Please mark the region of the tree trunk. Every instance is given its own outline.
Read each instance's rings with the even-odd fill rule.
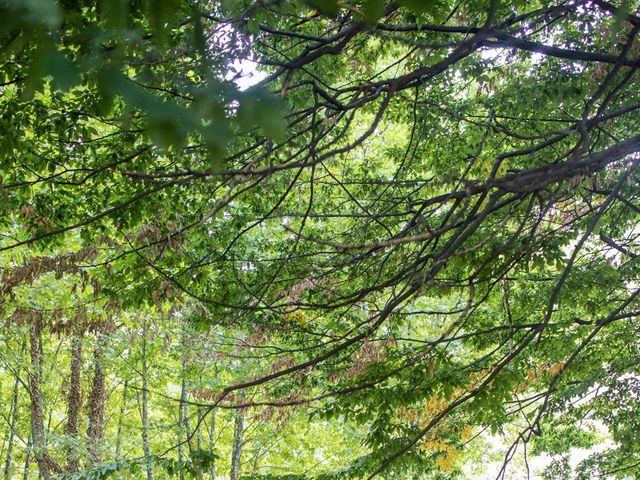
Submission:
[[[31,456],[32,446],[30,441],[27,445],[27,447],[25,455],[25,461],[23,471],[23,480],[28,480],[29,476],[29,469],[31,458]]]
[[[244,422],[244,409],[239,408],[236,413],[233,447],[231,461],[231,467],[230,480],[238,480],[240,476],[242,448],[243,444]]]
[[[123,424],[126,412],[127,396],[128,380],[125,380],[123,387],[122,399],[122,403],[118,423],[118,427],[117,431],[116,440],[115,459],[119,461],[121,454],[121,448],[122,438]]]
[[[88,400],[88,427],[87,432],[89,439],[89,454],[92,465],[98,464],[101,460],[101,455],[99,449],[99,445],[104,433],[104,414],[106,398],[105,379],[103,360],[102,340],[99,336],[98,343],[94,350],[94,371],[91,390]]]
[[[196,411],[197,419],[196,424],[200,428],[197,428],[196,435],[196,449],[198,450],[202,450],[203,446],[202,447],[203,442],[202,431],[204,427],[203,425],[202,412],[201,408],[197,406],[197,413]]]
[[[180,429],[183,433],[184,440],[180,439],[179,442],[179,458],[181,461],[183,454],[182,441],[186,442],[190,456],[193,452],[193,448],[191,438],[191,430],[189,418],[189,406],[187,402],[187,394],[188,394],[186,378],[183,377],[181,389],[179,420]],[[202,476],[201,472],[196,472],[195,475],[196,480],[200,480]],[[183,366],[183,376],[186,375],[186,366]],[[184,475],[181,471],[180,478],[184,478]],[[196,446],[196,450],[201,447]],[[199,433],[200,429],[198,425],[198,431]]]
[[[192,432],[190,424],[190,420],[188,408],[188,404],[185,404],[185,432],[188,438],[193,433],[197,437],[198,433],[200,430],[200,426],[198,423],[194,428],[197,430]],[[193,447],[193,442],[190,440],[188,443],[189,446],[190,456],[194,453],[192,452],[199,449],[196,442],[195,450]],[[202,480],[203,476],[201,471],[196,470],[194,476],[196,480]]]
[[[216,419],[216,409],[214,408],[210,413],[209,441],[210,448],[211,452],[215,450],[215,441]],[[215,480],[216,474],[216,466],[215,459],[213,459],[211,465],[210,470],[211,480]]]
[[[142,399],[141,412],[142,430],[143,450],[146,467],[146,472],[147,480],[153,480],[152,467],[150,461],[151,453],[149,441],[149,430],[148,407],[147,374],[148,374],[147,353],[147,321],[145,317],[143,321],[142,350]]]
[[[185,442],[186,440],[188,448],[190,455],[193,450],[191,438],[191,433],[189,411],[189,406],[187,402],[188,391],[187,388],[187,383],[186,379],[183,379],[181,389],[181,399],[182,415],[181,413],[182,421],[182,429],[184,436]]]
[[[2,445],[0,448],[0,457],[4,457],[5,453],[5,447],[8,447],[7,446],[10,433],[8,430],[4,432],[3,436]],[[9,420],[11,416],[11,411],[10,410],[9,415],[10,416],[5,416],[4,421],[10,424],[12,422]]]
[[[42,346],[41,342],[42,326],[42,319],[34,316],[31,322],[30,329],[30,357],[29,384],[31,399],[31,433],[33,449],[37,464],[42,478],[46,480],[51,480],[51,472],[57,472],[58,468],[54,461],[46,454],[45,434],[43,420],[43,412],[41,388]]]
[[[6,457],[4,468],[4,480],[9,480],[11,476],[13,457],[13,443],[18,415],[18,400],[20,379],[17,377],[17,371],[13,387],[10,411],[10,428],[8,434]],[[24,346],[22,350],[24,353]]]
[[[83,360],[82,351],[82,337],[80,333],[75,333],[72,338],[71,349],[71,355],[70,378],[67,405],[68,409],[67,422],[65,426],[65,433],[77,441],[78,435],[78,428],[81,408],[82,404],[81,389],[81,373]],[[73,445],[69,450],[68,454],[67,467],[68,471],[73,472],[77,471],[79,467],[79,458],[77,446]]]
[[[186,381],[184,376],[181,383],[181,393],[179,406],[178,425],[178,459],[181,463],[185,457],[183,452],[184,448],[183,441],[188,442],[189,431],[185,428],[186,424],[186,415],[188,414],[185,403],[186,397]],[[179,476],[179,480],[184,480],[184,472],[180,469]],[[184,354],[183,357],[183,377],[185,372],[184,363]],[[183,432],[184,434],[184,441],[183,438]]]

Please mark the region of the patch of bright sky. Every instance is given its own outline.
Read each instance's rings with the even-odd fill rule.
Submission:
[[[248,59],[238,59],[229,65],[229,71],[226,76],[226,80],[232,80],[237,86],[240,91],[244,91],[257,84],[268,76],[266,73],[257,69],[257,63]]]
[[[482,434],[481,438],[483,453],[481,461],[469,461],[462,467],[467,478],[473,478],[477,480],[495,480],[500,477],[499,473],[504,461],[504,455],[514,439],[509,435],[500,435]],[[550,466],[555,457],[545,454],[535,456],[529,455],[525,464],[522,446],[519,447],[515,456],[510,461],[504,476],[505,480],[540,479],[545,469]],[[606,426],[600,422],[593,421],[589,422],[597,435],[603,440],[590,448],[571,448],[567,453],[571,469],[574,473],[578,465],[592,455],[615,447],[614,443],[610,438]],[[529,470],[527,474],[527,464]]]
[[[250,58],[237,58],[228,65],[228,70],[225,79],[234,82],[240,91],[244,91],[258,83],[266,77],[266,73],[258,70],[258,64]],[[213,35],[211,40],[212,44],[223,48],[230,43],[235,34],[233,27],[228,24],[220,26]]]

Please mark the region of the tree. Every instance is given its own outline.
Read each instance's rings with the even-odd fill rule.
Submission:
[[[126,395],[105,395],[107,375],[139,393],[144,448],[123,448],[130,426],[120,421],[116,463],[86,464],[92,475],[143,464],[147,477],[206,471],[216,457],[241,459],[233,438],[250,446],[256,434],[269,449],[254,449],[252,477],[341,478],[428,478],[464,476],[488,432],[503,433],[508,444],[496,469],[503,478],[518,454],[551,452],[558,468],[583,477],[638,474],[640,449],[636,420],[639,205],[640,97],[635,84],[640,61],[638,2],[590,0],[546,2],[497,1],[209,2],[62,2],[44,1],[0,3],[2,80],[0,107],[4,137],[1,142],[3,315],[9,322],[30,324],[31,448],[44,478],[57,465],[47,447],[42,403],[38,391],[42,348],[35,338],[72,330],[99,331],[107,323],[113,331],[103,348],[96,339],[94,373],[103,407],[123,412]],[[573,467],[565,459],[570,448],[597,444],[599,424],[616,444]],[[181,452],[216,413],[216,454],[195,449],[187,460]],[[340,435],[346,445],[331,456],[321,441]],[[185,320],[200,331],[186,344],[177,332]],[[196,424],[185,429],[187,404],[201,409]],[[103,413],[90,439],[105,441]],[[223,422],[240,419],[240,437]],[[216,471],[240,471],[217,459]],[[175,426],[161,423],[179,410]],[[252,71],[257,77],[250,87],[242,80]],[[144,318],[142,331],[130,319]]]

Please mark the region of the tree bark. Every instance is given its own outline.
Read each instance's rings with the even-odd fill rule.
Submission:
[[[231,461],[231,467],[230,480],[239,480],[241,468],[241,459],[243,442],[244,424],[244,409],[241,408],[237,410],[236,415],[234,431],[234,437]]]
[[[186,381],[184,377],[185,370],[184,365],[184,353],[183,355],[183,378],[181,384],[181,393],[179,406],[178,425],[178,459],[181,463],[184,458],[184,451],[182,438],[184,433],[184,441],[188,443],[188,437],[189,433],[186,428],[186,415],[188,414],[185,403],[186,399]],[[184,473],[181,469],[179,473],[179,479],[184,480]]]
[[[20,380],[18,377],[16,372],[13,388],[10,411],[10,428],[8,434],[7,448],[4,469],[4,480],[9,480],[11,476],[13,457],[13,442],[15,434],[18,412],[18,401]]]
[[[103,361],[102,338],[98,338],[98,343],[94,350],[94,371],[91,389],[88,400],[88,427],[87,432],[89,439],[89,456],[92,464],[98,464],[101,460],[101,456],[99,448],[104,432],[104,414],[106,398],[105,377]]]
[[[60,471],[56,464],[49,456],[46,451],[46,441],[43,420],[43,412],[41,388],[42,346],[41,340],[42,332],[42,319],[35,316],[33,317],[30,326],[30,357],[29,384],[31,400],[31,433],[33,450],[40,473],[41,477],[45,480],[51,480],[51,474]]]
[[[77,441],[79,421],[82,404],[81,389],[81,373],[83,360],[82,349],[82,337],[80,333],[75,333],[72,338],[71,343],[71,356],[70,377],[67,404],[67,422],[65,426],[65,433]],[[79,467],[79,456],[76,446],[71,446],[68,453],[67,466],[67,470],[71,472],[77,471]]]
[[[153,476],[152,467],[150,461],[151,453],[149,441],[149,430],[148,407],[147,374],[148,374],[147,351],[147,321],[145,317],[143,321],[142,350],[142,399],[141,412],[142,430],[143,450],[146,467],[146,472],[147,480],[153,480]]]
[[[23,469],[23,480],[28,480],[29,476],[29,469],[31,458],[32,446],[30,441],[27,445],[27,447],[25,455],[25,461]]]
[[[211,452],[215,450],[215,441],[216,419],[216,409],[213,409],[210,413],[209,441],[210,447]],[[216,463],[214,458],[211,464],[210,470],[211,480],[215,480],[216,474]]]
[[[187,394],[187,384],[186,380],[187,368],[187,356],[186,352],[187,346],[187,338],[186,325],[182,324],[181,341],[181,390],[178,417],[178,453],[179,461],[183,461],[184,455],[184,446],[183,441],[187,443],[190,451],[189,436],[189,431],[187,425],[188,408],[186,404]],[[181,469],[179,473],[179,479],[184,480],[184,473]]]
[[[116,440],[115,459],[119,461],[121,454],[121,449],[122,437],[123,425],[126,412],[127,396],[126,398],[128,386],[128,380],[125,380],[123,387],[122,398],[122,403],[118,423],[118,427],[117,431]]]
[[[198,450],[202,450],[203,439],[202,430],[203,430],[202,411],[200,407],[197,407],[196,417],[197,417],[196,423],[199,427],[196,432],[196,449]]]

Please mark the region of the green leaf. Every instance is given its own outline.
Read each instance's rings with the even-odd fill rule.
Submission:
[[[68,59],[65,55],[58,51],[54,51],[47,55],[47,71],[53,78],[54,87],[63,90],[67,90],[76,85],[80,79],[79,70],[77,66]]]
[[[337,0],[305,0],[305,3],[319,12],[325,15],[333,17],[337,16],[340,10],[339,4]]]
[[[98,0],[97,5],[98,13],[104,20],[109,27],[114,30],[119,31],[123,30],[126,26],[128,10],[128,4],[127,0]]]
[[[265,135],[277,141],[285,140],[287,133],[286,121],[284,117],[285,107],[284,102],[280,99],[262,88],[256,88],[245,92],[241,98],[237,116],[241,126],[246,129],[258,126]]]
[[[181,5],[181,0],[147,0],[147,9],[155,41],[158,46],[166,46],[169,32],[175,16]]]
[[[366,22],[372,25],[376,23],[382,16],[384,14],[385,0],[366,0],[363,6],[363,12],[364,18]]]

